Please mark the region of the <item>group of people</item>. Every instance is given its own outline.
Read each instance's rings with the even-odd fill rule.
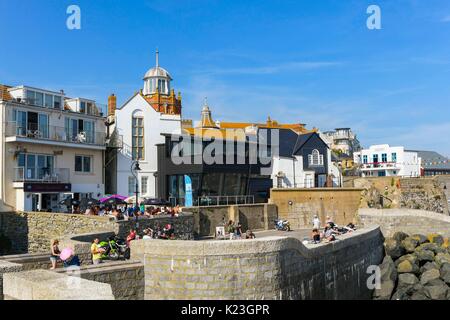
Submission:
[[[74,207],[72,214],[81,214],[99,216],[111,216],[118,220],[127,220],[132,217],[138,217],[140,216],[151,217],[159,215],[170,215],[173,217],[178,217],[182,212],[182,208],[178,205],[174,207],[160,206],[146,206],[142,203],[138,206],[129,206],[125,205],[109,206],[88,206],[84,212],[81,212],[79,206]]]
[[[241,223],[239,222],[235,223],[231,220],[229,220],[225,225],[226,232],[228,232],[230,237],[230,240],[237,239],[254,239],[255,237],[254,232],[253,234],[252,230],[247,230],[244,234],[243,232],[243,228]]]
[[[336,236],[345,233],[354,231],[357,229],[353,223],[350,223],[346,226],[341,228],[336,225],[331,217],[329,216],[326,217],[325,226],[322,231],[320,231],[321,227],[321,222],[318,216],[314,214],[313,222],[312,220],[313,228],[311,236],[313,243],[319,243],[323,241],[326,242],[331,242],[336,240]]]

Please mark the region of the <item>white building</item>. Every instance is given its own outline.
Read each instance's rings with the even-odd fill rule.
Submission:
[[[77,98],[71,99],[65,96],[63,91],[58,92],[25,86],[10,87],[0,84],[0,115],[1,119],[0,150],[0,199],[7,205],[17,210],[34,211],[60,211],[59,201],[71,195],[76,199],[87,197],[100,198],[104,193],[104,174],[103,167],[105,144],[105,118],[103,106],[90,99]]]
[[[337,128],[333,131],[328,131],[321,133],[321,137],[329,146],[333,150],[338,150],[343,153],[352,156],[354,152],[357,152],[361,150],[360,142],[350,128]]]
[[[138,160],[141,171],[138,174],[138,189],[140,197],[157,197],[157,149],[156,145],[165,142],[162,133],[181,133],[181,97],[179,92],[177,97],[171,87],[172,78],[169,73],[159,66],[157,51],[156,56],[156,66],[147,71],[144,77],[143,89],[136,93],[118,109],[114,110],[115,102],[109,105],[109,118],[111,137],[120,141],[117,150],[108,152],[106,159],[107,175],[107,193],[131,196],[135,194],[135,180],[131,170],[134,161]]]
[[[417,152],[413,152],[405,151],[404,147],[391,147],[387,144],[381,145],[373,145],[368,149],[364,149],[359,152],[354,153],[354,161],[359,167],[363,177],[376,177],[391,176],[416,177],[421,175],[421,160],[418,156]]]
[[[340,171],[331,160],[331,151],[318,134],[313,132],[299,135],[289,130],[279,130],[280,136],[280,142],[278,154],[273,154],[272,178],[274,187],[283,188],[303,188],[326,187],[338,187],[342,185],[342,177]]]

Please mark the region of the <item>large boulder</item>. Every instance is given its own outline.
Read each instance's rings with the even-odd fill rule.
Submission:
[[[420,273],[424,273],[424,272],[429,270],[432,269],[439,269],[439,266],[434,262],[426,262],[420,269]]]
[[[380,284],[380,289],[375,289],[373,295],[374,299],[381,300],[388,300],[391,298],[395,285],[397,278],[397,270],[395,264],[390,256],[385,256],[381,265],[379,266],[381,275],[380,278],[381,283]]]
[[[414,292],[414,288],[419,282],[419,280],[414,274],[410,273],[403,273],[398,276],[398,281],[397,290],[402,289],[408,294],[412,294]]]
[[[429,242],[428,238],[426,238],[428,237],[422,234],[415,234],[410,237],[418,241],[419,244],[421,244]]]
[[[416,256],[418,261],[419,265],[423,265],[428,262],[433,262],[434,260],[435,255],[433,251],[429,250],[417,250],[415,253]]]
[[[398,264],[397,268],[397,272],[400,273],[415,273],[415,274],[419,273],[419,267],[415,264],[409,261],[409,260],[405,260]]]
[[[449,288],[442,280],[441,282],[443,283],[438,283],[434,281],[433,285],[426,285],[425,288],[425,293],[428,298],[434,300],[446,300],[449,289]]]
[[[440,277],[440,271],[437,269],[431,269],[427,271],[426,271],[421,275],[420,280],[421,284],[424,285],[428,284],[430,281],[441,278]]]
[[[392,238],[398,242],[401,242],[402,241],[409,236],[409,235],[403,232],[399,231],[394,233]]]
[[[428,239],[430,243],[434,243],[438,245],[438,246],[442,246],[444,243],[444,239],[442,235],[436,234],[429,234],[428,237]]]
[[[418,284],[414,285],[412,294],[410,296],[412,301],[413,300],[429,300],[425,293],[425,289],[423,285],[420,283],[416,283]]]
[[[401,289],[397,289],[396,291],[393,295],[391,299],[392,300],[410,300],[410,296],[408,295],[407,290],[400,288]]]
[[[450,263],[445,263],[441,265],[440,272],[440,277],[443,281],[449,285],[450,285]]]
[[[386,255],[387,255],[391,256],[393,260],[395,260],[405,254],[405,250],[400,244],[400,242],[399,242],[394,239],[387,239],[385,242],[385,247]]]
[[[437,264],[441,266],[446,263],[450,263],[450,254],[448,253],[437,253],[435,257],[435,262],[436,260]]]
[[[395,265],[397,266],[402,262],[406,260],[410,261],[413,265],[414,264],[418,265],[418,259],[416,255],[412,254],[407,254],[402,256],[395,261]]]
[[[409,253],[413,253],[419,244],[418,240],[413,239],[412,237],[408,237],[401,241],[401,245],[405,250],[405,251]]]
[[[446,251],[445,249],[438,245],[434,243],[425,243],[420,245],[416,248],[416,252],[419,250],[430,250],[434,252],[435,254],[440,253],[445,253]]]

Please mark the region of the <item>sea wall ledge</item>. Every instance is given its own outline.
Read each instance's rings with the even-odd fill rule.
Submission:
[[[303,244],[300,240],[290,237],[275,236],[245,240],[237,240],[233,241],[221,240],[197,241],[169,241],[165,240],[135,241],[131,242],[131,250],[133,258],[138,259],[142,259],[142,254],[150,255],[179,256],[199,255],[211,256],[259,254],[266,253],[279,252],[285,250],[296,250],[306,258],[316,258],[320,256],[338,251],[344,248],[359,244],[365,241],[376,238],[382,240],[382,235],[379,226],[370,226],[351,233],[344,234],[335,242],[315,244]]]

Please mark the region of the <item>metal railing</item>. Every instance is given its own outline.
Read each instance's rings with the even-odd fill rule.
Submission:
[[[209,206],[226,205],[249,204],[253,204],[255,203],[253,195],[238,195],[234,196],[209,196],[199,197],[193,200],[193,206]],[[168,200],[171,204],[173,206],[179,205],[184,206],[185,204],[185,198],[169,197]]]
[[[28,124],[24,126],[16,122],[5,122],[5,136],[8,137],[14,136],[34,139],[47,140],[61,142],[80,143],[84,144],[101,145],[105,145],[105,133],[101,132],[91,132],[87,131],[79,132],[75,134],[63,127],[51,126],[52,125],[44,126],[40,126],[36,124]]]
[[[14,182],[30,182],[53,183],[70,183],[70,169],[66,168],[35,168],[16,167],[14,170]]]

